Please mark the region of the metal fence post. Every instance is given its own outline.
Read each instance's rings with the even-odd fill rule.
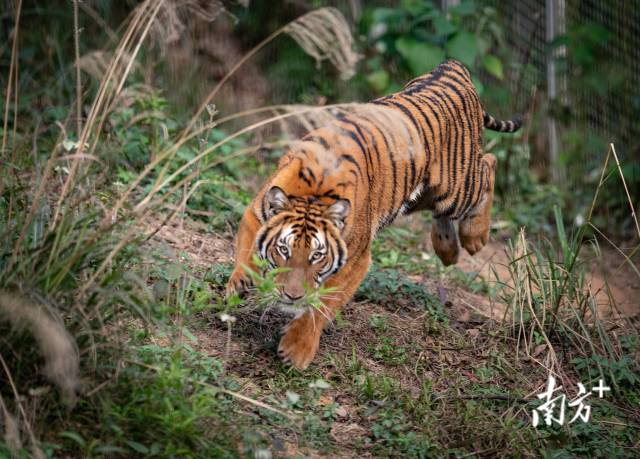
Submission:
[[[548,113],[547,118],[548,144],[549,150],[548,155],[551,181],[556,184],[560,183],[565,176],[563,167],[559,162],[559,144],[555,117]],[[546,31],[546,38],[547,44],[549,47],[556,37],[558,32],[564,33],[564,0],[546,0],[545,5]],[[558,95],[558,89],[554,50],[548,50],[547,55],[547,95],[549,106],[553,105]]]

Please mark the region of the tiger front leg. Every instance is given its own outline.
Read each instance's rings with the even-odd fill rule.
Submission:
[[[333,292],[322,298],[325,307],[318,309],[310,307],[299,317],[294,319],[286,326],[278,348],[278,354],[285,363],[289,363],[300,370],[306,369],[314,358],[319,347],[321,334],[324,329],[353,295],[366,275],[370,264],[370,253],[368,249],[355,263],[349,262],[336,274],[326,282],[325,287],[334,288]]]
[[[446,267],[447,266],[457,263],[459,254],[458,237],[453,223],[448,217],[434,218],[431,230],[431,238],[433,247],[436,253]]]
[[[255,250],[256,235],[260,227],[260,223],[254,213],[250,205],[245,212],[241,221],[236,240],[236,252],[235,250],[236,261],[234,269],[226,286],[226,293],[227,297],[237,293],[240,294],[246,291],[252,285],[252,281],[249,275],[245,272],[245,267],[256,270],[252,260]]]
[[[459,224],[459,235],[462,246],[472,255],[479,251],[488,241],[491,221],[491,211],[494,193],[495,171],[497,162],[495,156],[491,154],[484,154],[481,160],[482,168],[481,172],[486,178],[486,186],[482,193],[479,202]]]

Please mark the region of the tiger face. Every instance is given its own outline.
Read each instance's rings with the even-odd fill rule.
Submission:
[[[293,304],[305,295],[305,288],[317,288],[343,267],[347,260],[347,247],[341,235],[351,207],[348,200],[338,199],[331,203],[317,197],[288,197],[280,187],[272,187],[265,195],[263,201],[263,224],[257,235],[256,241],[258,255],[263,259],[268,261],[271,268],[287,268],[276,276],[282,302],[286,304]]]

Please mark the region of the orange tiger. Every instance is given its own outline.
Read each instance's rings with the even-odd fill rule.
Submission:
[[[432,210],[434,217],[431,236],[435,251],[445,265],[456,263],[459,255],[458,236],[462,246],[473,256],[488,241],[496,161],[494,155],[482,153],[482,128],[513,133],[523,125],[520,117],[500,122],[484,112],[468,71],[460,62],[450,60],[441,64],[431,72],[409,82],[402,91],[362,105],[362,109],[337,118],[328,125],[310,132],[289,149],[280,161],[278,169],[269,179],[244,213],[236,239],[236,266],[227,285],[227,294],[242,292],[251,285],[243,266],[253,269],[252,257],[255,252],[272,267],[289,268],[277,276],[282,303],[291,305],[304,296],[306,287],[331,286],[335,291],[321,299],[325,307],[298,309],[298,315],[285,326],[278,350],[279,357],[300,369],[306,368],[315,357],[323,329],[354,293],[366,275],[371,262],[371,244],[377,232],[394,221],[397,216],[424,209]],[[458,233],[452,223],[459,220]]]

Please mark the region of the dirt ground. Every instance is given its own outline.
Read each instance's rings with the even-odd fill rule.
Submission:
[[[341,320],[334,322],[323,335],[319,352],[309,371],[327,381],[351,381],[354,375],[345,374],[354,359],[364,373],[389,376],[401,385],[403,396],[418,400],[422,395],[424,381],[430,381],[433,394],[473,393],[474,387],[492,387],[504,393],[510,393],[514,387],[530,396],[543,388],[547,375],[546,363],[550,357],[544,345],[524,358],[514,355],[514,344],[495,337],[496,323],[509,319],[507,305],[442,278],[437,279],[424,275],[413,275],[410,280],[427,286],[428,291],[446,299],[444,309],[449,321],[446,331],[434,334],[429,324],[429,313],[422,309],[391,309],[371,302],[352,301],[345,306]],[[273,397],[287,398],[284,392],[274,381],[282,381],[283,367],[277,360],[276,351],[281,329],[289,321],[289,316],[273,308],[266,311],[244,312],[238,315],[229,339],[227,326],[212,314],[206,314],[201,322],[189,328],[198,341],[196,347],[202,353],[225,362],[226,370],[241,386],[240,393],[258,400]],[[229,264],[233,259],[233,245],[231,239],[207,233],[206,225],[191,221],[177,221],[162,227],[153,238],[152,243],[167,246],[195,271],[203,272],[220,263]],[[604,261],[593,260],[587,282],[598,300],[601,315],[638,320],[640,311],[640,287],[632,269],[625,267],[615,274],[616,259],[611,252],[604,252]],[[362,445],[354,446],[354,439],[373,438],[374,414],[352,395],[348,386],[337,384],[321,396],[317,403],[335,406],[337,417],[331,427],[330,436],[336,449],[330,457],[373,457]],[[458,267],[467,274],[475,273],[489,283],[509,284],[508,249],[506,242],[493,240],[473,258],[462,252]],[[388,323],[387,336],[393,338],[393,347],[406,350],[407,358],[394,363],[372,357],[372,347],[380,341],[379,331],[372,326],[372,320],[382,316]],[[322,453],[308,445],[301,450],[295,435],[283,433],[275,457],[302,455],[309,457],[323,457]],[[483,369],[490,367],[496,354],[508,359],[507,380],[502,374],[480,380]],[[408,219],[399,224],[425,232],[425,237],[419,247],[422,257],[434,257],[424,223]],[[441,420],[442,435],[457,435],[458,425],[466,414]],[[495,444],[484,445],[485,439],[470,433],[475,449],[491,451]],[[508,412],[522,412],[522,399],[508,401]],[[606,279],[618,309],[611,308],[604,288]],[[161,221],[148,221],[147,229],[157,228]],[[454,440],[463,443],[468,440],[462,437]]]

